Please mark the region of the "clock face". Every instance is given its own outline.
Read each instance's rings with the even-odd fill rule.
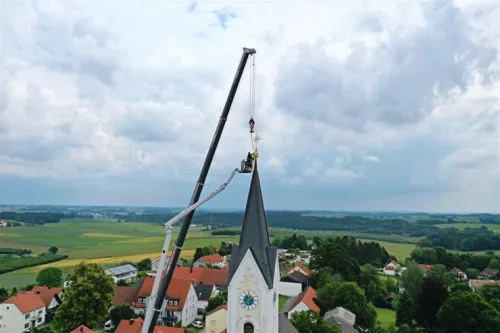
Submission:
[[[257,295],[253,292],[248,290],[243,292],[240,296],[240,304],[244,309],[249,310],[254,310],[258,303],[258,299]]]

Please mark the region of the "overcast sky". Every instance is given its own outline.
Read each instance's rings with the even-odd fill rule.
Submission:
[[[256,130],[261,137],[259,167],[267,209],[411,210],[415,211],[500,212],[500,141],[499,90],[500,5],[497,0],[377,1],[277,1],[184,1],[74,0],[68,1],[3,0],[0,4],[0,203],[186,206],[191,195],[244,47],[256,48]],[[250,149],[248,130],[249,108],[249,71],[243,77],[206,185],[205,194],[221,184]],[[226,208],[244,208],[250,176],[240,174],[226,191],[207,206]]]

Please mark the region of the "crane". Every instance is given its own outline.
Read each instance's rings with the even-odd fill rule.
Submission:
[[[243,53],[221,115],[213,138],[209,148],[189,205],[189,207],[164,225],[167,230],[167,234],[162,252],[163,264],[160,258],[159,268],[156,274],[155,280],[151,297],[147,305],[145,321],[142,333],[153,333],[159,315],[164,306],[165,296],[173,276],[174,271],[196,208],[216,195],[225,188],[237,171],[244,173],[252,173],[253,158],[248,158],[242,161],[241,169],[234,170],[230,178],[221,187],[198,204],[203,188],[207,176],[228,116],[249,56],[253,56],[257,51],[252,48],[243,48]],[[165,276],[161,279],[166,260],[166,256],[172,235],[171,226],[184,216],[184,220],[180,232],[172,253]]]

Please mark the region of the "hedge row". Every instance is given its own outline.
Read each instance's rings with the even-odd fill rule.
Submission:
[[[42,256],[31,256],[16,258],[10,258],[7,260],[0,261],[0,274],[2,274],[25,268],[37,266],[39,265],[51,263],[66,259],[68,258],[68,255],[44,255]]]

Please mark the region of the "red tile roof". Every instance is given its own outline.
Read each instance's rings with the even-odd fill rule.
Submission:
[[[174,277],[171,281],[167,291],[167,295],[169,299],[177,300],[179,301],[177,306],[173,306],[167,305],[166,309],[170,311],[182,311],[191,286],[192,286],[192,282],[189,280],[175,279]],[[145,298],[150,296],[152,292],[152,288],[154,283],[154,277],[145,277],[140,290],[137,296],[138,298],[142,297]],[[137,302],[134,305],[134,307],[139,308],[145,308],[147,304]]]
[[[144,323],[143,318],[137,317],[131,324],[130,320],[121,320],[115,332],[116,333],[141,333]],[[161,326],[155,326],[154,333],[184,333],[187,331],[182,328],[167,327]]]
[[[69,333],[94,333],[96,332],[83,325],[82,325],[76,328],[72,331]]]
[[[131,305],[136,299],[139,292],[139,289],[133,286],[115,286],[113,301],[113,305],[118,305],[127,304]]]
[[[301,262],[297,261],[293,266],[288,272],[288,273],[294,269],[295,267],[299,267],[302,270],[309,276],[311,274],[309,269]]]
[[[227,284],[228,275],[229,269],[219,269],[196,267],[183,267],[176,267],[174,271],[173,278],[180,279],[188,279],[193,281],[193,283],[198,283],[202,282],[206,284],[225,285]]]
[[[132,322],[129,320],[121,320],[115,331],[115,333],[141,333],[143,326],[144,322],[141,317],[137,318]]]
[[[29,292],[23,292],[16,295],[17,296],[13,296],[4,301],[3,304],[12,304],[16,306],[20,310],[22,314],[25,314],[40,308],[45,308],[45,304],[41,297],[35,293]]]
[[[49,306],[55,295],[55,294],[59,295],[63,292],[63,288],[55,288],[44,286],[36,286],[30,291],[40,296],[41,300],[42,299],[46,306]]]
[[[395,270],[395,267],[393,266],[385,266],[384,269],[390,271],[391,270]]]
[[[419,263],[419,267],[422,268],[420,269],[426,273],[433,267],[432,265],[420,264]]]
[[[220,255],[217,253],[215,254],[204,256],[200,258],[204,263],[209,264],[214,264],[222,262],[224,262],[224,260],[221,255]]]
[[[222,309],[228,310],[228,308],[227,304],[222,304],[224,305],[221,305],[217,307],[213,310],[207,313],[206,316],[207,316],[218,311]]]
[[[308,289],[304,292],[298,295],[290,309],[291,310],[297,306],[300,302],[303,302],[309,309],[319,313],[320,309],[318,305],[313,301],[313,298],[317,298],[317,296],[316,292],[312,287],[308,287]]]

